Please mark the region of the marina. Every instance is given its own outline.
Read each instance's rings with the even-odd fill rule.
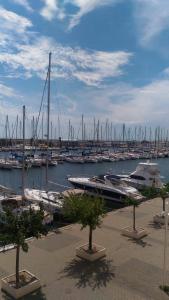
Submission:
[[[169,0],[120,1],[114,0],[1,0],[0,9],[0,300],[22,299],[29,300],[169,300],[169,117],[169,73],[168,52],[169,22]]]
[[[139,159],[134,160],[124,160],[109,162],[104,162],[96,164],[72,164],[65,162],[62,164],[58,164],[53,167],[49,167],[49,185],[53,187],[53,189],[61,191],[71,186],[68,181],[68,177],[73,176],[94,176],[102,174],[110,173],[117,174],[127,174],[135,170],[139,162],[146,162],[147,160]],[[22,173],[21,169],[14,169],[10,170],[6,169],[0,169],[0,183],[5,186],[7,186],[14,190],[19,192],[21,189],[21,179]],[[26,169],[25,174],[25,183],[26,187],[43,188],[45,187],[45,167],[41,166],[40,168],[30,168]],[[169,162],[169,158],[160,158],[158,159],[153,159],[152,162],[158,162],[160,171],[163,181],[165,182],[169,181],[169,171],[168,166]]]

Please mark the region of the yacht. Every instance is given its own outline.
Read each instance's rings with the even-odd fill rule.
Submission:
[[[95,176],[90,178],[88,177],[69,177],[68,180],[74,187],[88,191],[88,193],[92,195],[96,195],[100,196],[106,200],[123,203],[125,202],[126,197],[131,197],[141,202],[144,198],[138,191],[137,189],[133,187],[128,185],[117,176],[113,175],[98,175],[100,176]]]
[[[141,189],[145,187],[151,187],[160,188],[164,185],[163,184],[161,180],[160,171],[157,163],[153,163],[148,161],[146,162],[140,162],[136,168],[136,170],[128,175],[117,175],[122,181],[138,189]]]
[[[0,159],[0,169],[12,170],[12,164],[8,161],[4,159]]]
[[[49,212],[52,213],[59,213],[61,210],[63,203],[63,197],[61,193],[59,192],[52,191],[48,191],[48,192],[44,190],[34,189],[25,188],[24,191],[24,193],[25,199],[37,204],[42,203],[43,203],[44,209]]]

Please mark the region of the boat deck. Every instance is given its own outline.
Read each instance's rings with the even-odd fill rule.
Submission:
[[[68,189],[70,190],[66,190],[62,192],[62,193],[64,197],[69,197],[71,193],[72,196],[72,194],[75,195],[81,195],[85,193],[85,191],[81,189]]]

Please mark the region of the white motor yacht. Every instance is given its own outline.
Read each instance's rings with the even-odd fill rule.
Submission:
[[[4,159],[0,159],[0,169],[12,170],[12,164],[8,161]]]
[[[68,180],[71,184],[77,188],[85,190],[89,193],[93,195],[97,195],[102,197],[106,200],[107,200],[124,203],[126,198],[127,197],[131,197],[139,201],[143,200],[143,196],[139,193],[137,189],[133,187],[128,185],[119,178],[109,175],[102,175],[98,176],[95,176],[91,178],[87,177],[84,178],[80,177],[69,177]]]
[[[140,162],[136,168],[136,170],[128,175],[119,175],[117,176],[121,178],[121,180],[130,185],[138,189],[140,189],[144,187],[151,187],[160,188],[164,185],[163,184],[161,180],[160,171],[157,163],[153,163],[148,161],[146,162]]]
[[[63,202],[63,198],[60,192],[50,191],[48,192],[44,190],[26,188],[25,190],[24,188],[24,195],[27,201],[28,200],[32,202],[37,203],[38,203],[42,202],[45,210],[51,212],[49,213],[53,213],[60,212]]]

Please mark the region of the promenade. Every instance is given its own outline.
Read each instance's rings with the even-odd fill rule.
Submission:
[[[141,204],[136,210],[136,224],[147,229],[150,234],[140,241],[134,241],[121,235],[121,229],[132,224],[132,207],[127,207],[108,213],[103,222],[102,227],[94,232],[94,242],[106,247],[107,251],[107,256],[102,260],[92,263],[76,258],[75,253],[75,248],[88,240],[88,230],[80,231],[80,226],[76,224],[67,227],[49,235],[41,240],[33,240],[29,243],[30,247],[28,254],[21,252],[21,269],[27,269],[41,279],[42,286],[42,290],[21,299],[30,300],[145,300],[165,300],[169,299],[167,295],[159,289],[159,285],[162,284],[162,277],[164,242],[164,228],[154,225],[152,221],[153,217],[156,213],[161,212],[162,206],[162,199],[154,199]],[[15,272],[15,250],[11,250],[0,254],[0,278]],[[166,261],[167,268],[167,277],[169,285],[169,254]],[[7,300],[12,299],[0,291],[0,299]]]

